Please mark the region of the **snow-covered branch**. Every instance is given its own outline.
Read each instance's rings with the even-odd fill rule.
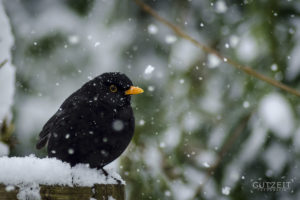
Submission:
[[[8,18],[6,14],[1,0],[0,3],[0,25],[1,29],[0,34],[0,75],[0,126],[0,156],[6,155],[9,153],[8,146],[2,142],[2,134],[7,134],[7,131],[9,131],[12,129],[7,129],[2,127],[11,127],[7,125],[9,125],[11,121],[12,117],[11,108],[13,104],[13,100],[15,85],[15,68],[12,63],[12,58],[11,51],[12,45],[13,47],[14,40]]]

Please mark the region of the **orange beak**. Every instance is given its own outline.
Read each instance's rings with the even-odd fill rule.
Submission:
[[[144,90],[140,88],[135,86],[131,86],[128,90],[125,91],[125,95],[132,95],[139,94],[144,92]]]

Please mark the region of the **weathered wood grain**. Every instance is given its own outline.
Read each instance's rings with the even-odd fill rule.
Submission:
[[[91,198],[98,200],[109,200],[109,197],[113,197],[116,200],[125,200],[125,186],[123,185],[109,184],[105,185],[101,184],[99,185],[94,185],[94,187],[80,187],[58,186],[52,186],[40,185],[40,190],[41,200],[91,200]],[[0,184],[0,200],[17,200],[17,195],[19,191],[18,187],[11,191],[8,191],[6,185]]]

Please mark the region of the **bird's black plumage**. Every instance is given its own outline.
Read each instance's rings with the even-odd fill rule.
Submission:
[[[61,160],[69,163],[73,166],[79,163],[84,163],[89,164],[91,168],[101,168],[121,155],[128,145],[133,136],[134,130],[134,118],[133,111],[130,104],[131,96],[126,94],[133,85],[131,81],[125,74],[114,72],[103,74],[86,83],[63,102],[59,109],[49,120],[44,126],[39,136],[39,140],[36,146],[38,150],[47,144],[48,157],[55,157]]]

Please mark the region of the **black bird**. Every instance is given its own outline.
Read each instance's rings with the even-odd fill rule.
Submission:
[[[65,100],[58,110],[48,121],[44,126],[39,136],[39,140],[36,145],[36,149],[40,149],[48,143],[48,157],[55,157],[61,160],[69,163],[73,166],[79,163],[89,164],[91,168],[103,169],[103,167],[114,160],[121,155],[126,148],[133,137],[134,129],[134,117],[132,108],[130,104],[131,99],[131,95],[142,93],[143,89],[133,86],[132,81],[124,74],[116,72],[105,73],[84,84],[80,89],[75,92]]]

